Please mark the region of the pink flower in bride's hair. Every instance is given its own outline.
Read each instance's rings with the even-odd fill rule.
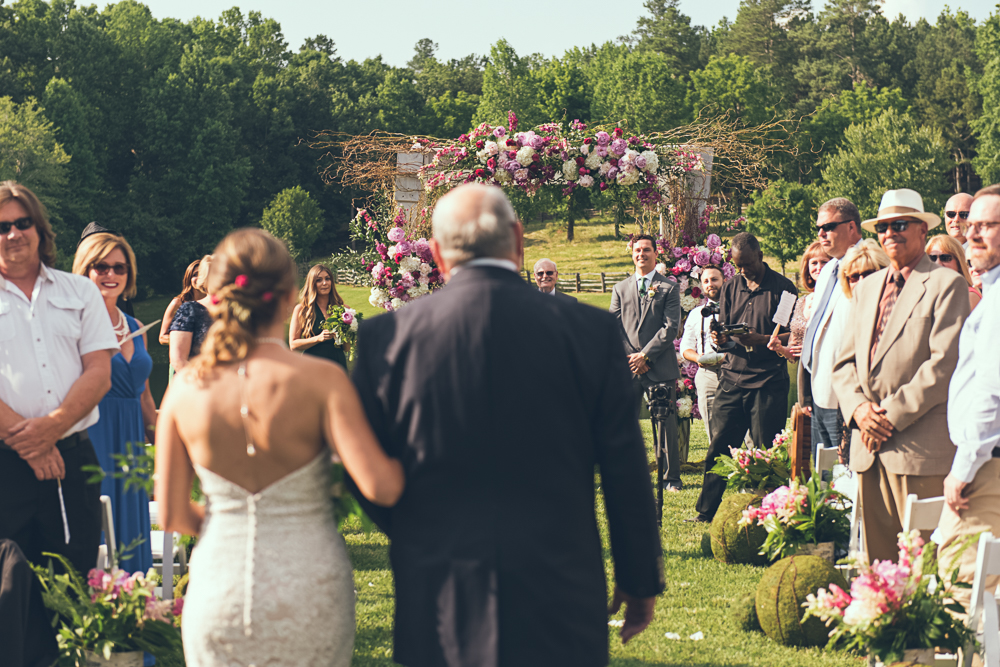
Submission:
[[[244,274],[240,274],[235,277],[234,283],[238,288],[242,288],[246,286],[248,282],[248,276]]]
[[[273,294],[271,291],[267,291],[262,294],[262,299],[265,303],[269,303],[272,299],[273,298]]]
[[[210,296],[210,300],[213,305],[217,305],[220,303],[220,299],[217,295],[213,294],[211,295]]]
[[[405,238],[405,232],[403,228],[399,227],[395,227],[390,230],[387,236],[390,241],[394,243],[397,243],[401,241]]]

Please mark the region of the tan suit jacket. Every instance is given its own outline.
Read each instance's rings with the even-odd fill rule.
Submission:
[[[947,423],[947,399],[949,382],[957,364],[960,331],[969,313],[968,287],[960,273],[937,266],[924,255],[907,279],[886,324],[872,364],[869,362],[879,303],[889,268],[884,269],[858,283],[854,291],[849,322],[834,367],[833,382],[845,422],[853,428],[849,467],[856,472],[864,472],[872,466],[874,458],[862,442],[852,415],[857,407],[867,401],[885,407],[887,419],[894,425],[893,435],[880,448],[880,459],[888,472],[901,475],[944,475],[949,472],[956,449],[950,440]]]

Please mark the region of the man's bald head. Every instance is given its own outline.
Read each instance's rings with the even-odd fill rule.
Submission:
[[[973,196],[966,193],[959,193],[950,197],[945,206],[945,222],[948,235],[953,237],[961,243],[966,243],[965,230],[967,217],[973,201]]]
[[[495,258],[517,260],[520,251],[517,232],[519,228],[514,211],[508,199],[500,188],[478,184],[466,184],[456,188],[440,199],[435,207],[432,218],[433,237],[441,257],[449,268],[477,258]]]

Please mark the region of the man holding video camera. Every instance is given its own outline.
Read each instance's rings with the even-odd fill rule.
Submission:
[[[705,479],[696,507],[698,515],[688,521],[709,522],[714,518],[726,487],[726,478],[710,473],[718,456],[729,453],[729,447],[739,447],[748,428],[755,444],[768,446],[785,425],[788,405],[789,378],[785,360],[766,348],[774,327],[773,319],[784,291],[794,295],[798,293],[792,282],[765,265],[757,238],[743,231],[733,237],[731,260],[740,273],[724,283],[720,294],[718,323],[713,328],[713,344],[724,356],[710,424],[712,436],[705,462]],[[787,337],[787,327],[782,327],[782,337]]]

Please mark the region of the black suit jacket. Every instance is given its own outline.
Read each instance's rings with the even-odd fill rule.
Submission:
[[[618,586],[636,596],[654,596],[663,590],[662,558],[651,485],[630,379],[613,317],[597,309],[540,293],[509,270],[493,267],[467,267],[456,273],[444,289],[395,313],[364,321],[359,334],[354,379],[369,419],[386,451],[403,461],[408,483],[399,503],[389,511],[364,504],[370,515],[388,535],[396,588],[395,661],[410,666],[597,666],[607,664],[607,594],[601,544],[594,511],[595,465],[600,469]]]

